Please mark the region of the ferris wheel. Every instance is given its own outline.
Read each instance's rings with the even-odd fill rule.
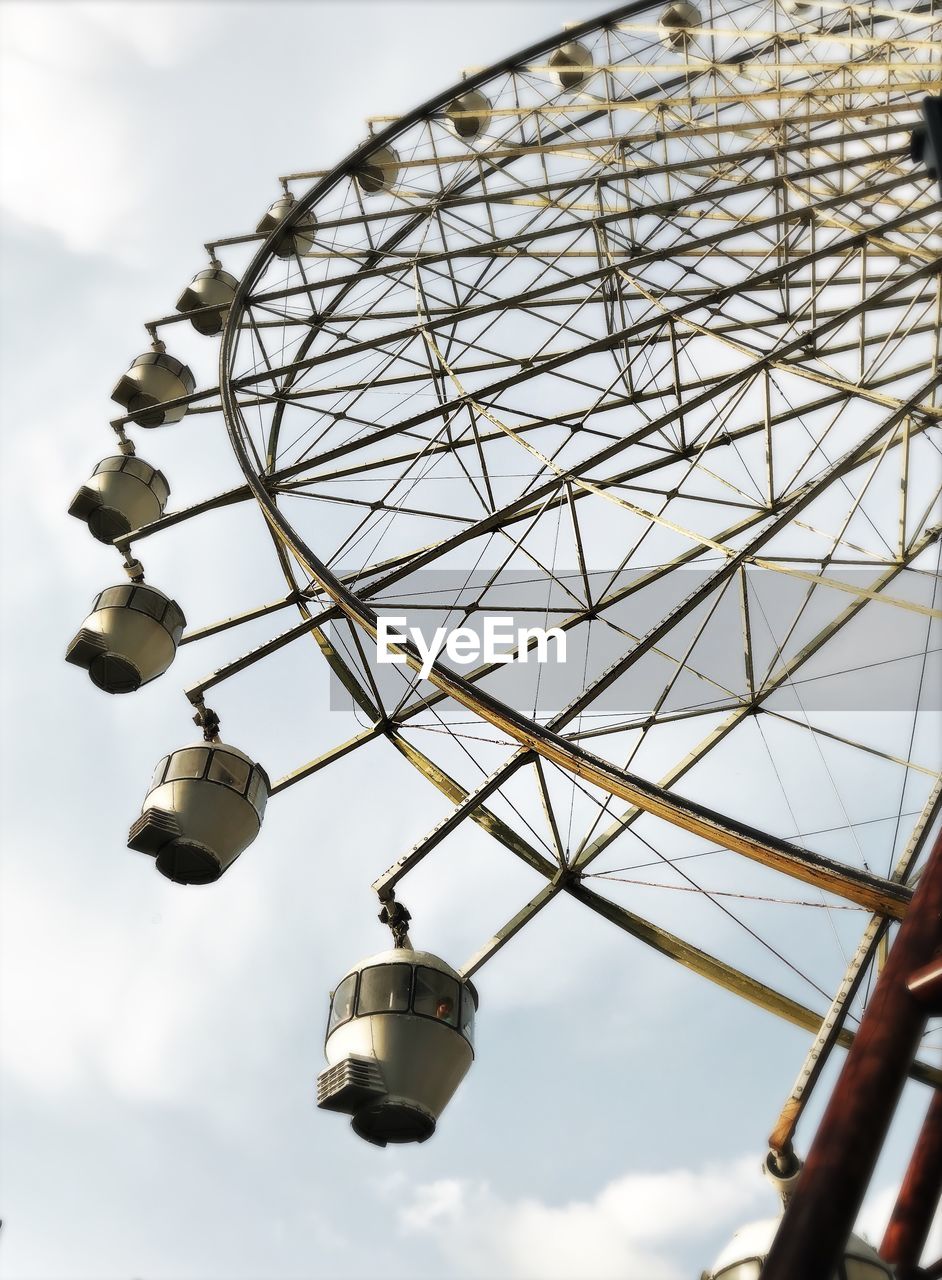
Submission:
[[[320,1106],[348,1113],[358,1134],[378,1144],[427,1139],[473,1059],[474,974],[555,898],[565,894],[663,955],[810,1033],[810,1054],[772,1135],[769,1173],[788,1192],[797,1176],[791,1140],[829,1051],[849,1047],[887,958],[889,930],[906,916],[942,809],[938,730],[942,260],[934,135],[913,151],[925,97],[942,91],[942,8],[932,0],[910,5],[639,0],[477,71],[405,116],[374,119],[365,142],[332,170],[289,173],[253,233],[220,238],[171,313],[146,324],[152,343],[115,385],[117,451],[102,460],[69,509],[122,555],[129,581],[102,590],[67,653],[107,693],[129,693],[168,671],[180,646],[232,633],[229,659],[185,689],[204,738],[161,759],[128,842],[175,882],[208,885],[258,837],[268,800],[380,741],[451,807],[412,848],[381,850],[374,885],[394,946],[350,968],[332,993]],[[280,596],[191,631],[167,581],[143,581],[149,538],[240,503],[257,505],[286,584]],[[407,878],[472,824],[540,879],[536,893],[464,964],[411,949]],[[331,680],[340,724],[360,726],[280,778],[221,736],[227,681],[303,647]],[[176,510],[156,457],[164,431],[186,431],[200,413],[226,430],[243,482]],[[762,956],[762,980],[708,944],[714,914]],[[769,1242],[733,1248],[710,1276],[757,1277]],[[846,1280],[890,1274],[862,1243],[846,1246]],[[219,342],[217,379],[198,387],[189,351]],[[902,1069],[939,1091],[942,1077],[927,1048]],[[857,936],[839,966],[814,941],[849,929]],[[809,822],[809,789],[839,821]],[[506,614],[529,625],[508,634],[490,625]]]

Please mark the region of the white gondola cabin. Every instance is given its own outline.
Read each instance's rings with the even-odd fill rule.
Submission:
[[[739,1230],[721,1254],[711,1270],[702,1273],[701,1280],[760,1280],[760,1273],[782,1220],[772,1219],[752,1223]],[[852,1235],[849,1240],[841,1263],[832,1280],[893,1280],[894,1273],[892,1267],[881,1259],[875,1250],[862,1239]]]
[[[189,396],[196,390],[195,378],[188,366],[163,351],[151,350],[137,357],[116,385],[111,398],[123,407],[139,426],[151,428],[179,421],[185,416],[188,405],[167,403]]]
[[[102,542],[110,543],[116,538],[159,519],[165,509],[171,490],[162,472],[136,456],[119,454],[107,457],[98,464],[90,480],[78,490],[69,508],[69,514],[84,521],[95,538]]]
[[[102,591],[95,599],[92,610],[67,650],[66,660],[87,670],[93,683],[106,692],[117,694],[132,692],[160,675],[172,664],[186,621],[178,604],[153,587],[141,583],[117,585]]]
[[[468,141],[483,134],[487,128],[491,106],[489,100],[477,90],[469,90],[452,100],[445,111],[445,118],[451,131],[460,139]]]
[[[433,1134],[439,1117],[474,1060],[473,1031],[478,998],[473,985],[437,956],[402,946],[367,959],[346,974],[332,994],[325,1046],[328,1068],[317,1078],[317,1106],[349,1114],[356,1134],[376,1145],[424,1141]]]
[[[378,148],[363,160],[354,173],[357,184],[364,193],[373,194],[383,191],[390,191],[396,183],[400,167],[400,160],[398,154],[392,147],[384,146]]]
[[[159,762],[143,805],[141,817],[129,829],[128,848],[154,856],[158,872],[179,884],[198,885],[215,882],[255,838],[259,832],[271,786],[266,770],[238,749],[223,743],[201,743],[174,751]]]
[[[223,327],[238,286],[237,278],[220,267],[215,266],[200,271],[182,293],[176,304],[177,312],[190,315],[190,322],[199,333],[210,336],[220,333]]]
[[[593,56],[586,46],[577,41],[568,41],[555,50],[549,59],[549,64],[553,71],[553,75],[561,88],[571,91],[582,87],[592,75],[593,67]]]
[[[663,41],[669,48],[682,49],[689,37],[690,29],[701,27],[702,21],[699,9],[689,0],[677,0],[665,9],[661,16],[659,24]]]
[[[288,259],[294,255],[303,256],[311,251],[315,242],[316,226],[315,219],[307,213],[295,218],[290,223],[274,241],[273,251],[276,256],[282,259]],[[255,230],[266,236],[270,235],[293,211],[297,202],[293,194],[288,191],[271,204]]]

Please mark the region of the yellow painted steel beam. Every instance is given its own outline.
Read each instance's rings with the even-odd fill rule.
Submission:
[[[648,921],[586,888],[580,881],[569,881],[564,886],[567,892],[578,901],[652,948],[745,1000],[807,1031],[820,1032],[822,1016],[798,1002]],[[915,1063],[911,1074],[926,1083],[942,1088],[942,1069],[923,1063]],[[848,1049],[854,1041],[853,1033],[844,1028],[836,1035],[836,1043]]]

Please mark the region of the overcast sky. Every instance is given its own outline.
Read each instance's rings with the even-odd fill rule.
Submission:
[[[285,171],[329,166],[363,138],[365,116],[406,109],[455,79],[463,66],[487,63],[599,8],[595,0],[420,3],[102,3],[0,3],[3,256],[3,691],[2,1036],[2,1265],[8,1277],[106,1280],[411,1277],[681,1280],[709,1264],[736,1224],[776,1209],[757,1172],[766,1134],[801,1063],[807,1037],[658,959],[562,897],[482,974],[478,1060],[431,1143],[381,1152],[355,1139],[344,1119],[315,1111],[327,991],[353,960],[385,946],[369,887],[387,845],[397,853],[441,815],[422,783],[372,747],[272,803],[259,844],[210,892],[184,892],[123,846],[157,758],[194,735],[181,685],[213,664],[205,653],[131,698],[108,699],[61,659],[95,592],[122,579],[115,557],[65,514],[72,493],[111,448],[109,390],[145,342],[143,320],[166,313],[203,260],[206,239],[253,229]],[[268,597],[253,568],[262,520],[250,510],[148,555],[148,571],[201,622]],[[262,718],[250,684],[227,703],[226,735],[281,771],[305,758],[309,722],[329,714],[326,671],[299,652]],[[460,964],[502,919],[467,912],[461,859],[449,852],[409,900],[424,925],[421,943]],[[159,455],[179,505],[236,476],[219,423],[216,439],[174,436]],[[877,1233],[926,1101],[913,1091],[879,1171],[864,1224]],[[531,884],[515,867],[507,872],[520,902]]]

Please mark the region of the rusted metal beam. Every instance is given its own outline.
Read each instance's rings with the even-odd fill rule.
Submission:
[[[888,922],[875,914],[867,927],[810,1049],[790,1095],[769,1138],[770,1149],[778,1155],[785,1155],[790,1150],[795,1131],[808,1101],[833,1048],[837,1043],[852,1002],[886,935]],[[894,871],[893,878],[901,883],[908,882],[926,841],[942,813],[942,779],[934,786]]]
[[[856,1038],[811,1147],[804,1168],[786,1210],[762,1274],[764,1280],[831,1280],[839,1265],[846,1242],[863,1201],[927,1019],[926,1011],[907,990],[911,976],[933,958],[942,942],[942,833],[938,834],[912,902],[863,1017]]]
[[[927,1242],[934,1215],[942,1195],[942,1091],[936,1090],[932,1094],[922,1128],[880,1248],[883,1259],[896,1265],[896,1280],[918,1280],[920,1258]]]

